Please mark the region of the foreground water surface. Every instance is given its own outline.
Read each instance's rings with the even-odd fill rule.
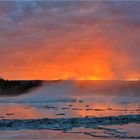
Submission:
[[[88,117],[97,117],[112,116],[129,115],[140,114],[140,82],[138,81],[133,82],[127,81],[49,81],[45,81],[43,86],[29,93],[22,95],[14,97],[0,97],[0,120],[7,119],[19,119],[26,120],[24,119],[58,118],[71,118],[75,117],[79,118]],[[10,130],[0,131],[0,138],[10,138],[14,139],[19,138],[29,138],[36,139],[34,138],[44,139],[48,138],[55,139],[59,138],[64,139],[68,138],[73,139],[83,138],[84,139],[91,139],[96,137],[96,139],[104,139],[108,138],[115,139],[123,139],[125,134],[127,139],[140,139],[139,132],[139,123],[128,123],[130,124],[104,126],[103,129],[87,128],[75,128],[71,130],[66,132],[50,130]],[[7,131],[9,135],[4,136]],[[107,126],[108,130],[104,128]]]

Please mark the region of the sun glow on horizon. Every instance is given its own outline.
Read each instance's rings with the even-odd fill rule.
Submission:
[[[0,21],[1,25],[0,27],[1,31],[0,38],[0,76],[10,80],[55,80],[59,79],[66,80],[128,80],[135,81],[140,79],[140,61],[139,57],[140,47],[139,48],[140,40],[139,38],[140,34],[140,21],[139,23],[140,15],[140,3],[119,2],[108,3],[108,2],[77,2],[72,1],[60,2],[55,1],[51,2],[45,1],[30,1],[26,0],[26,2],[13,2],[13,4],[6,4],[8,3],[0,0]]]
[[[92,77],[82,77],[76,79],[78,80],[101,80],[101,79],[95,76],[90,76]]]
[[[100,80],[98,77],[94,76],[89,78],[91,80]]]

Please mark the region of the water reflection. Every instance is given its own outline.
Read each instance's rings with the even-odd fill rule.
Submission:
[[[3,119],[3,118],[6,119],[25,119],[36,118],[40,117],[41,114],[35,109],[35,108],[24,105],[18,104],[1,104],[0,111],[0,118]]]
[[[41,118],[45,118],[72,117],[77,117],[100,116],[111,116],[129,114],[140,114],[140,96],[139,92],[140,90],[139,81],[128,82],[126,81],[60,81],[58,82],[46,82],[43,87],[40,88],[27,94],[16,97],[2,97],[0,100],[0,118],[11,119],[22,119]]]
[[[123,105],[121,104],[108,103],[102,102],[104,103],[93,103],[85,100],[84,102],[80,103],[78,102],[80,101],[74,102],[55,102],[35,104],[32,103],[28,104],[23,104],[23,105],[16,103],[18,104],[13,103],[15,104],[9,103],[11,104],[1,104],[0,113],[0,118],[3,119],[3,118],[8,119],[23,119],[42,118],[48,118],[75,117],[79,117],[102,116],[111,116],[133,114],[140,114],[140,104],[131,103]]]

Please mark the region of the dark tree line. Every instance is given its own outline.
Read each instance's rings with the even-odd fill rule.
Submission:
[[[2,78],[0,78],[0,96],[4,96],[11,95],[11,96],[18,95],[25,93],[31,89],[37,87],[41,85],[42,81],[38,80],[28,81],[23,81],[13,80],[15,81],[6,80]]]

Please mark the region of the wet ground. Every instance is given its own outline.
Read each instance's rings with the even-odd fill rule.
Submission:
[[[97,117],[104,116],[112,116],[121,115],[136,114],[140,114],[140,104],[136,102],[119,102],[103,101],[103,98],[101,102],[97,99],[96,98],[96,102],[93,100],[84,99],[80,100],[76,99],[78,100],[66,101],[60,101],[50,102],[30,103],[1,103],[0,106],[0,119],[24,119],[43,118],[59,118],[64,117],[68,118],[75,117],[82,117],[99,116]]]
[[[79,128],[73,129],[70,131],[65,132],[56,130],[18,130],[10,131],[8,130],[4,131],[0,131],[0,139],[10,139],[14,140],[21,139],[38,139],[42,140],[51,139],[65,139],[69,140],[78,139],[84,139],[89,140],[87,139],[102,140],[125,140],[131,140],[140,139],[140,124],[135,124],[132,123],[124,125],[119,125],[103,127],[101,125],[100,129],[83,128]]]
[[[77,117],[79,118],[88,117],[118,116],[123,115],[140,114],[140,101],[139,82],[121,82],[123,81],[115,82],[108,82],[104,81],[96,82],[86,81],[88,82],[59,81],[61,82],[57,82],[45,83],[43,87],[31,92],[28,94],[15,97],[0,97],[0,120],[7,119],[28,119],[51,118],[68,118]],[[98,129],[84,128],[74,128],[70,131],[65,132],[61,131],[43,130],[16,130],[12,131],[10,130],[0,131],[0,138],[6,138],[17,139],[26,138],[36,139],[34,138],[45,139],[49,138],[56,139],[67,139],[65,138],[74,139],[91,139],[95,138],[100,140],[109,139],[115,140],[116,138],[119,139],[140,139],[139,135],[140,133],[139,128],[140,128],[139,124],[135,123],[128,123],[130,124],[102,126]],[[4,135],[7,133],[9,135]]]

